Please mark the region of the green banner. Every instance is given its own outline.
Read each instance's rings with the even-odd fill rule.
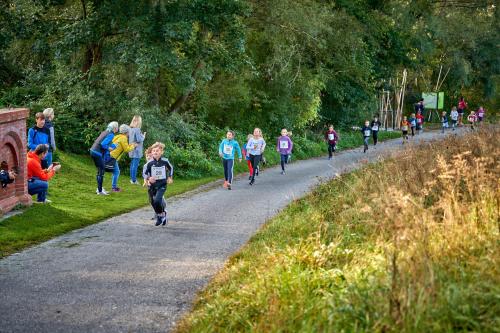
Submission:
[[[439,110],[443,110],[444,108],[444,92],[439,92],[438,95],[438,108]]]

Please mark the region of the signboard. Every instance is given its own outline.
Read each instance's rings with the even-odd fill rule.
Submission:
[[[424,100],[424,105],[425,109],[436,109],[438,105],[438,94],[436,93],[422,93],[422,97]]]
[[[427,109],[437,109],[441,110],[444,109],[444,92],[441,92],[437,93],[422,93],[422,97],[424,100],[424,107]]]
[[[444,108],[444,92],[439,92],[438,95],[438,108],[439,110],[443,110]]]

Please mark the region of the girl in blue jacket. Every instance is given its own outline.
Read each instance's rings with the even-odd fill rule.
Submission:
[[[224,170],[225,181],[223,187],[231,190],[233,175],[233,171],[235,151],[238,153],[239,162],[241,162],[242,158],[241,148],[236,140],[234,140],[234,131],[228,131],[226,135],[226,139],[222,140],[219,146],[219,154],[222,158]]]

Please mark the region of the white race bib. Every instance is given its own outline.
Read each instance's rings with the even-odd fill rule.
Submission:
[[[151,175],[153,178],[154,176],[156,180],[165,180],[166,178],[166,167],[164,166],[160,167],[156,167],[152,166],[151,169]]]
[[[374,125],[372,128],[373,131],[378,131],[379,129],[378,125]]]
[[[224,144],[224,148],[223,150],[224,154],[228,155],[232,155],[233,150],[233,146],[231,145]]]
[[[335,140],[334,139],[334,134],[328,134],[328,139],[331,141]]]
[[[370,134],[370,130],[365,130],[364,132],[364,136],[367,137],[369,137],[371,133]]]
[[[416,121],[414,120],[411,121],[411,126],[414,127],[416,126]]]
[[[408,129],[408,126],[402,126],[402,130],[405,131],[409,130]]]
[[[286,149],[290,148],[288,146],[288,141],[280,141],[280,149]]]

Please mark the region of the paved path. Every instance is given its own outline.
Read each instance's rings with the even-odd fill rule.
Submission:
[[[70,233],[6,258],[0,261],[0,332],[167,332],[183,312],[187,311],[196,294],[223,265],[226,259],[246,242],[264,222],[293,200],[304,195],[317,183],[338,173],[354,169],[366,161],[373,161],[392,151],[398,151],[402,147],[400,139],[382,143],[365,154],[359,149],[342,152],[329,161],[324,158],[297,162],[288,166],[287,175],[281,175],[278,168],[267,169],[258,177],[255,185],[250,187],[245,177],[235,181],[232,192],[219,187],[178,197],[169,201],[170,223],[167,227],[154,227],[151,220],[152,212],[150,208],[140,209]],[[429,140],[442,135],[434,132],[421,134],[419,140]]]

